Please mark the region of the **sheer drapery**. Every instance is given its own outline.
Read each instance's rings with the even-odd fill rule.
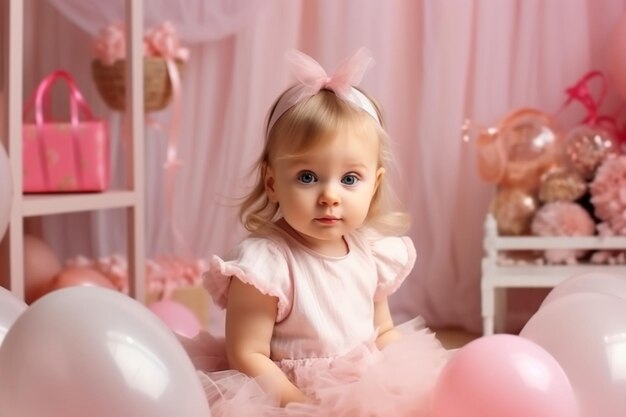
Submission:
[[[182,38],[188,42],[202,42],[219,39],[235,34],[247,25],[254,21],[262,9],[267,6],[268,0],[185,0],[181,1],[159,0],[149,0],[144,2],[144,26],[149,27],[161,23],[165,18],[176,26]],[[126,0],[89,1],[74,0],[48,0],[64,15],[93,37],[104,25],[124,20]]]
[[[410,233],[417,245],[418,261],[411,277],[391,302],[398,319],[422,314],[431,326],[457,325],[476,331],[480,330],[479,290],[482,226],[493,187],[480,181],[476,173],[472,146],[462,143],[459,130],[465,116],[491,126],[516,107],[536,107],[552,113],[564,100],[564,89],[590,69],[604,69],[608,31],[625,10],[625,0],[504,0],[397,0],[386,2],[374,0],[320,0],[239,2],[221,1],[152,1],[145,1],[146,25],[172,20],[192,51],[185,71],[183,83],[183,121],[180,143],[181,169],[178,174],[174,205],[175,221],[198,258],[224,252],[243,236],[233,205],[253,179],[247,173],[261,145],[263,119],[272,100],[291,81],[283,59],[284,51],[298,47],[329,69],[360,45],[369,47],[377,63],[365,76],[362,86],[381,101],[399,162],[393,175],[401,198],[415,221]],[[73,73],[98,114],[109,115],[113,133],[118,131],[121,115],[109,113],[97,95],[89,74],[91,37],[100,27],[122,17],[122,1],[50,0],[50,4],[27,0],[25,94],[29,93],[43,74],[62,66]],[[45,220],[45,233],[61,256],[125,253],[124,214],[112,211],[103,213],[55,216]],[[165,134],[149,126],[147,130],[146,168],[148,255],[176,253],[165,212],[162,163],[165,149]],[[114,139],[115,182],[123,178],[122,144]],[[168,110],[153,116],[164,123],[168,120]]]

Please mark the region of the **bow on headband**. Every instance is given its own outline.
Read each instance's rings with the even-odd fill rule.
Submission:
[[[287,52],[286,59],[291,64],[293,76],[297,79],[297,84],[286,92],[277,103],[268,125],[267,131],[269,132],[278,119],[293,106],[325,89],[333,91],[339,98],[364,110],[379,121],[376,109],[372,103],[365,95],[355,88],[360,82],[366,70],[373,61],[371,54],[367,49],[362,47],[351,56],[343,60],[339,65],[332,76],[328,75],[318,62],[302,52],[294,50]]]

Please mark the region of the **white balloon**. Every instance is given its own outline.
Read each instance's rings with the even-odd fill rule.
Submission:
[[[572,276],[565,280],[552,289],[542,303],[540,308],[558,299],[571,294],[587,292],[611,295],[616,296],[626,301],[626,276],[622,275],[613,274],[606,272],[588,272]]]
[[[71,287],[50,293],[32,304],[17,320],[7,334],[0,352],[0,417],[108,417],[113,416],[136,417],[207,417],[211,415],[203,389],[191,361],[171,330],[143,305],[137,301],[116,291],[98,287]]]
[[[16,320],[28,307],[26,303],[14,296],[11,292],[0,286],[0,345],[1,347],[5,336]]]
[[[626,344],[626,302],[618,297],[601,293],[586,292],[570,293],[543,306],[533,315],[520,332],[520,336],[531,340],[548,351],[559,363],[567,375],[577,396],[581,409],[581,417],[616,417],[623,416],[626,409]]]

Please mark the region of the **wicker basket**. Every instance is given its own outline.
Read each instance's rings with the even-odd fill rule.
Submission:
[[[172,98],[172,90],[171,83],[169,78],[165,59],[157,57],[144,57],[144,108],[145,112],[161,110],[167,106]],[[92,62],[92,73],[97,89],[105,103],[112,109],[121,111],[125,110],[126,99],[125,98],[125,72],[126,60],[119,60],[111,65],[106,65],[97,59]],[[175,61],[181,76],[184,66],[182,61]]]

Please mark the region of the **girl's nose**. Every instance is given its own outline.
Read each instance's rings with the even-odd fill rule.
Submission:
[[[318,201],[319,205],[333,206],[337,206],[340,202],[339,192],[330,184],[323,187],[320,194]]]

